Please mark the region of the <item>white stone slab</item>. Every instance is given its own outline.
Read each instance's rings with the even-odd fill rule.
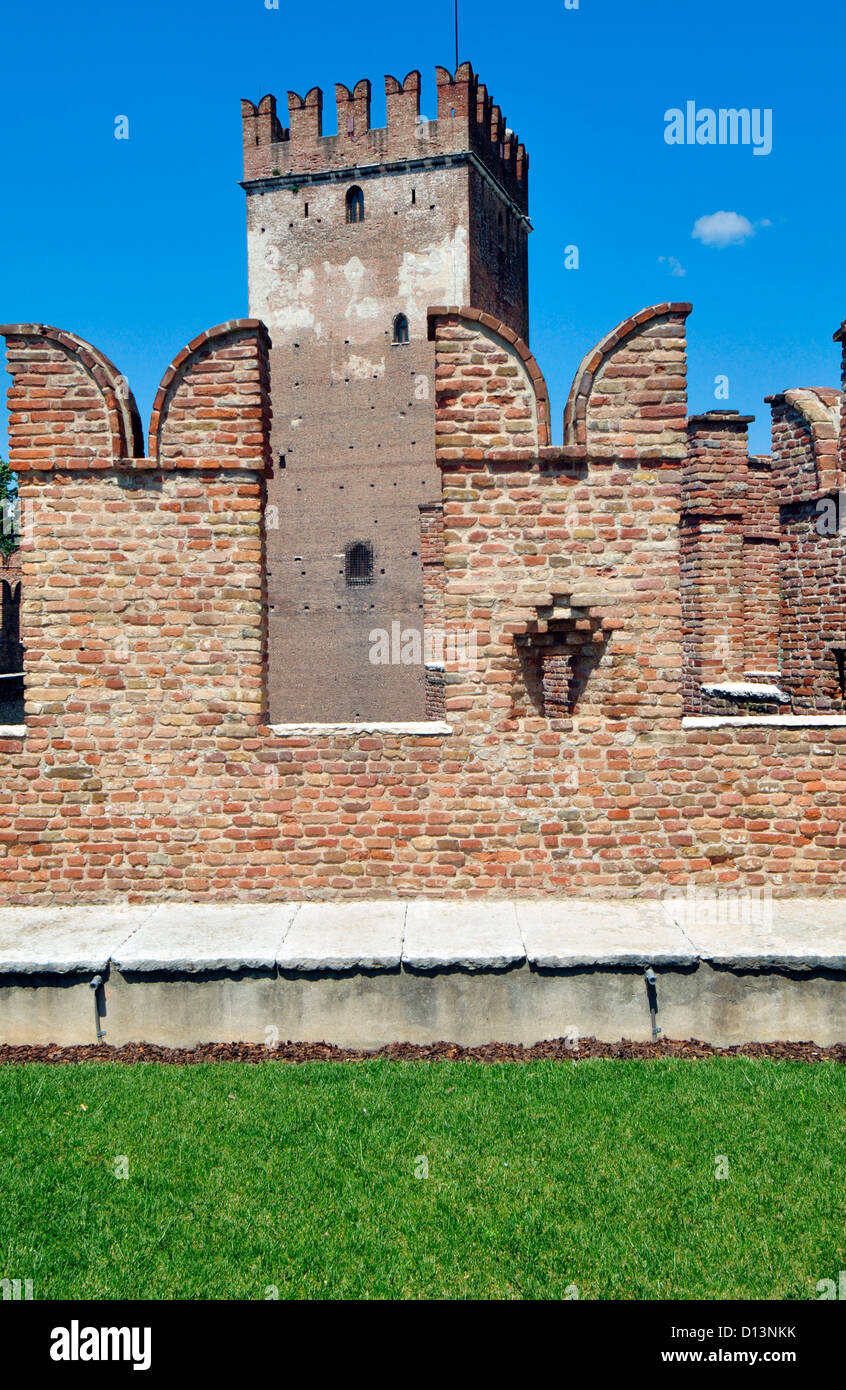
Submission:
[[[364,901],[352,903],[303,903],[276,957],[280,969],[304,971],[363,969],[397,969],[401,960],[406,904],[401,901]]]
[[[454,727],[443,721],[387,722],[372,722],[352,723],[294,723],[269,725],[271,732],[277,737],[317,737],[341,734],[380,734],[418,737],[451,736]]]
[[[665,915],[659,902],[648,900],[625,901],[615,900],[561,899],[517,902],[517,913],[527,956],[531,964],[548,969],[615,965],[640,966],[652,965],[695,964],[697,958],[695,950],[680,928]]]
[[[131,906],[119,904],[97,906],[11,907],[0,910],[0,973],[102,973],[107,967],[111,956],[151,915],[153,908],[148,905]]]
[[[683,716],[682,721],[682,729],[714,729],[722,727],[758,727],[817,728],[821,729],[846,727],[846,716],[836,715],[723,715],[715,716]]]
[[[780,899],[769,902],[753,899],[750,904],[739,893],[736,899],[717,900],[710,912],[707,904],[695,903],[682,920],[683,929],[693,942],[701,958],[714,964],[742,968],[781,968],[807,970],[821,967],[846,970],[846,900]]]
[[[157,906],[137,933],[113,953],[113,960],[118,970],[142,972],[170,971],[181,973],[246,969],[273,970],[280,947],[297,911],[296,903],[265,904],[234,902],[230,904],[208,903],[167,903]]]
[[[525,955],[514,903],[499,901],[465,901],[416,900],[408,905],[402,963],[412,968],[435,969],[453,966],[466,970],[502,969],[523,963]]]

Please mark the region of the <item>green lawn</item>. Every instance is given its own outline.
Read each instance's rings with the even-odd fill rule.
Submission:
[[[104,1064],[0,1066],[0,1278],[33,1278],[35,1298],[261,1299],[275,1285],[280,1298],[562,1298],[573,1285],[581,1298],[817,1298],[816,1283],[846,1266],[846,1068],[832,1064],[716,1059],[506,1064],[392,1062],[173,1066]],[[729,1178],[717,1181],[715,1155],[728,1156]],[[128,1178],[114,1176],[120,1155],[128,1159]]]

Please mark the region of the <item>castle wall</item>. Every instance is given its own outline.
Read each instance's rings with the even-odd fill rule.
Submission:
[[[782,652],[782,681],[796,708],[841,713],[846,709],[846,685],[840,663],[846,661],[846,524],[842,502],[835,495],[830,498],[833,516],[837,512],[837,528],[819,530],[824,514],[813,499],[788,504],[782,508],[781,618]]]
[[[677,396],[684,373],[684,306],[663,305],[622,325],[575,385],[570,423],[589,442],[549,447],[543,379],[527,348],[476,315],[446,311],[433,317],[442,508],[429,503],[422,514],[426,625],[476,634],[475,659],[447,654],[442,671],[443,725],[273,730],[267,723],[262,519],[270,421],[265,338],[250,323],[224,326],[175,359],[156,401],[149,456],[122,453],[116,437],[86,438],[96,399],[65,396],[60,374],[40,402],[65,416],[65,442],[48,457],[36,447],[40,425],[21,409],[11,460],[37,519],[23,549],[27,735],[0,734],[0,868],[9,902],[336,897],[659,894],[670,884],[771,886],[775,893],[820,892],[842,886],[846,840],[846,727],[703,725],[682,720],[683,619],[679,591],[684,412],[642,417],[643,409],[680,401],[632,401],[645,379],[657,395]],[[15,391],[27,377],[27,353],[44,353],[46,329],[9,332]],[[202,440],[217,429],[218,467]],[[662,420],[660,431],[636,428],[643,418]]]
[[[846,684],[840,663],[846,660],[846,572],[844,568],[844,535],[843,476],[840,451],[841,401],[837,391],[796,389],[772,396],[773,478],[780,511],[779,624],[782,685],[791,698],[793,708],[839,713],[846,709]]]

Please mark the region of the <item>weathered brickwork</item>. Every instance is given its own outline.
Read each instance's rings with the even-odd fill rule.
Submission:
[[[773,476],[780,512],[779,584],[780,602],[779,637],[781,682],[793,708],[842,713],[846,708],[843,662],[846,651],[846,572],[844,568],[844,479],[840,443],[841,409],[840,394],[834,390],[795,390],[768,397],[773,413]]]
[[[582,361],[569,396],[564,417],[564,444],[583,447],[592,459],[626,460],[684,458],[686,451],[686,387],[685,320],[692,307],[686,303],[669,303],[646,308],[611,331]]]
[[[424,653],[426,690],[425,699],[425,715],[427,720],[442,720],[445,714],[444,703],[445,680],[444,675],[444,596],[446,575],[444,563],[443,504],[439,502],[420,505],[421,559],[423,579],[424,618],[423,625],[426,642]]]
[[[195,340],[167,371],[154,411],[147,448],[121,422],[94,350],[54,330],[16,325],[5,330],[17,409],[10,459],[34,519],[22,549],[27,736],[1,735],[0,872],[10,902],[444,895],[659,894],[670,884],[770,886],[776,894],[835,891],[843,885],[846,842],[846,727],[706,726],[682,718],[705,675],[750,677],[749,663],[771,655],[749,644],[751,546],[775,546],[776,512],[769,483],[780,461],[745,457],[746,420],[722,413],[688,418],[684,384],[686,305],[662,305],[627,320],[585,361],[570,398],[565,446],[549,445],[547,387],[525,344],[477,309],[433,309],[430,329],[438,396],[430,447],[438,462],[439,499],[415,499],[424,628],[475,635],[473,662],[449,645],[427,673],[424,709],[453,732],[275,731],[268,723],[266,472],[271,423],[267,339],[261,324],[237,320]],[[819,477],[808,495],[780,504],[781,641],[790,654],[780,678],[793,691],[791,709],[842,710],[833,689],[799,688],[800,642],[845,640],[828,619],[843,607],[842,531],[823,541],[817,530]],[[761,709],[716,695],[711,710]],[[721,604],[727,657],[717,656]]]
[[[6,334],[7,368],[14,381],[8,393],[10,453],[15,457],[15,468],[92,466],[96,460],[133,455],[140,447],[141,429],[135,401],[113,364],[105,356],[75,336],[43,325],[6,325],[2,331]]]
[[[336,84],[337,134],[323,135],[323,92],[313,87],[303,99],[295,92],[288,92],[289,127],[284,127],[278,119],[276,97],[266,94],[256,108],[251,101],[242,101],[244,172],[246,181],[295,173],[303,175],[408,160],[421,161],[439,156],[472,154],[504,188],[521,210],[528,210],[528,155],[468,63],[462,63],[454,76],[442,67],[437,67],[437,119],[421,121],[420,99],[421,75],[417,70],[409,73],[401,85],[392,75],[385,78],[387,121],[386,128],[370,128],[371,82],[364,78],[351,91],[343,84]]]
[[[688,452],[684,471],[681,592],[685,623],[685,662],[686,708],[689,712],[705,712],[717,709],[714,699],[703,692],[703,687],[718,681],[742,682],[746,669],[746,634],[744,524],[747,506],[747,426],[751,417],[741,417],[735,412],[714,411],[688,420]]]
[[[435,428],[435,453],[440,463],[457,458],[509,458],[523,453],[535,454],[539,441],[545,445],[549,442],[549,408],[547,390],[538,366],[516,334],[492,315],[472,309],[436,308],[429,311],[439,356],[435,374],[438,407]]]
[[[266,414],[269,385],[267,353],[269,338],[265,326],[256,320],[243,320],[225,324],[196,337],[173,362],[165,374],[154,403],[149,432],[152,456],[162,465],[218,468],[227,464],[254,468],[257,455],[267,467],[271,466]],[[257,338],[262,348],[257,353]]]
[[[288,126],[281,125],[272,96],[242,104],[250,311],[267,324],[271,336],[272,472],[267,482],[274,525],[267,530],[272,713],[274,720],[423,718],[428,687],[421,665],[370,662],[370,633],[399,623],[402,630],[421,629],[422,609],[418,505],[439,500],[440,480],[430,444],[434,427],[434,347],[427,335],[427,308],[440,302],[477,304],[522,338],[528,333],[528,157],[468,63],[454,75],[437,69],[438,118],[420,119],[421,73],[385,78],[387,126],[371,128],[369,81],[336,86],[337,134],[323,134],[323,92],[288,93]],[[366,588],[346,585],[339,557],[352,542],[368,543],[374,553],[373,578]]]

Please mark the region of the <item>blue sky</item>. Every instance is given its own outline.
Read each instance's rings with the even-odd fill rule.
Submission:
[[[767,394],[794,385],[839,385],[839,353],[830,336],[846,313],[843,246],[842,103],[845,23],[841,0],[710,0],[704,4],[585,0],[569,10],[563,0],[528,0],[520,6],[461,0],[461,60],[470,60],[531,154],[531,344],[550,386],[556,442],[569,385],[582,355],[624,316],[664,299],[690,299],[690,410],[726,407],[757,415],[751,446],[769,451]],[[174,354],[198,330],[246,312],[246,263],[239,99],[274,91],[285,109],[285,92],[323,86],[332,130],[334,81],[372,80],[375,124],[384,123],[383,74],[422,70],[424,114],[435,115],[434,65],[454,66],[452,0],[402,5],[393,0],[338,0],[268,9],[265,0],[145,0],[144,4],[43,0],[37,6],[6,8],[0,65],[4,190],[0,228],[0,321],[45,321],[78,333],[111,356],[130,379],[146,423],[158,380]],[[743,107],[772,110],[773,150],[757,157],[749,146],[669,146],[664,139],[664,112],[689,101],[700,108]],[[723,210],[747,220],[751,233],[742,241],[719,247],[691,236],[696,222]],[[715,376],[729,376],[729,399],[714,399]],[[115,118],[128,116],[130,139],[114,139]],[[579,269],[565,269],[566,246],[579,247]]]

